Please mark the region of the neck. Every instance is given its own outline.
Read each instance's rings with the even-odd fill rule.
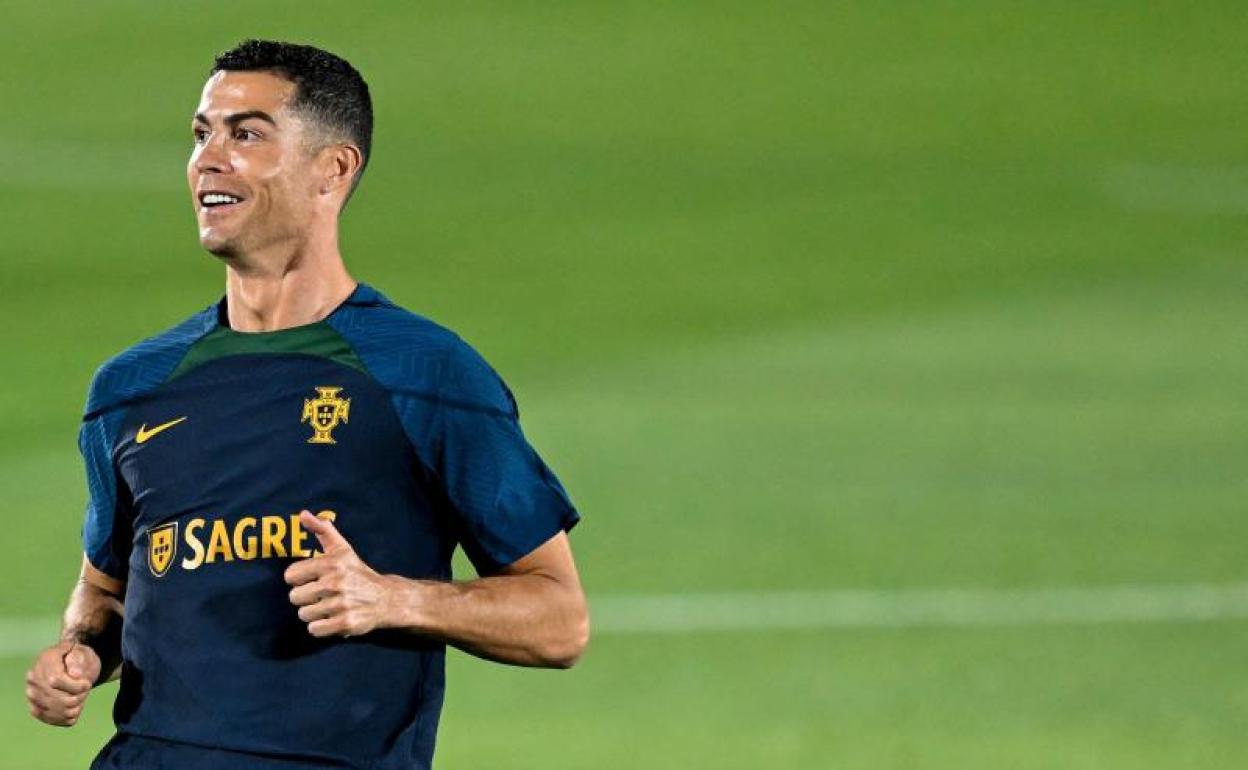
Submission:
[[[273,331],[314,323],[326,317],[353,292],[357,284],[347,271],[337,247],[336,239],[323,241],[320,249],[310,248],[306,243],[274,253],[262,255],[249,254],[247,259],[227,261],[226,282],[227,315],[230,327],[236,331],[251,332]]]

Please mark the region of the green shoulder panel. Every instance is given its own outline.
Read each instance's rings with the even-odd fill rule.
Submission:
[[[194,343],[166,381],[172,380],[201,365],[213,360],[229,356],[263,354],[299,354],[319,356],[366,373],[366,369],[354,351],[342,336],[322,320],[312,324],[269,332],[238,332],[220,325]]]

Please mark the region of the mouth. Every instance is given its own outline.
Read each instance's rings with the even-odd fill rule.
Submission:
[[[245,199],[235,194],[218,191],[204,191],[197,195],[198,200],[201,211],[207,213],[223,213],[234,210],[243,203]]]

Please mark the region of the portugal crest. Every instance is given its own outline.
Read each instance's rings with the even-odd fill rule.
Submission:
[[[317,398],[305,399],[301,422],[308,422],[313,430],[313,436],[306,442],[313,444],[336,444],[331,434],[339,424],[348,422],[350,399],[338,397],[342,387],[316,386]]]
[[[149,568],[155,577],[162,577],[167,571],[173,560],[176,551],[177,533],[177,521],[147,529],[148,541],[148,560]]]

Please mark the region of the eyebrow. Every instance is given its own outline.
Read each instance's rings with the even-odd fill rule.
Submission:
[[[225,116],[224,121],[226,124],[232,126],[249,119],[256,118],[267,122],[277,128],[276,121],[267,112],[260,110],[249,110],[244,112],[233,113]],[[194,117],[194,121],[208,124],[211,122],[201,113],[196,113]]]

